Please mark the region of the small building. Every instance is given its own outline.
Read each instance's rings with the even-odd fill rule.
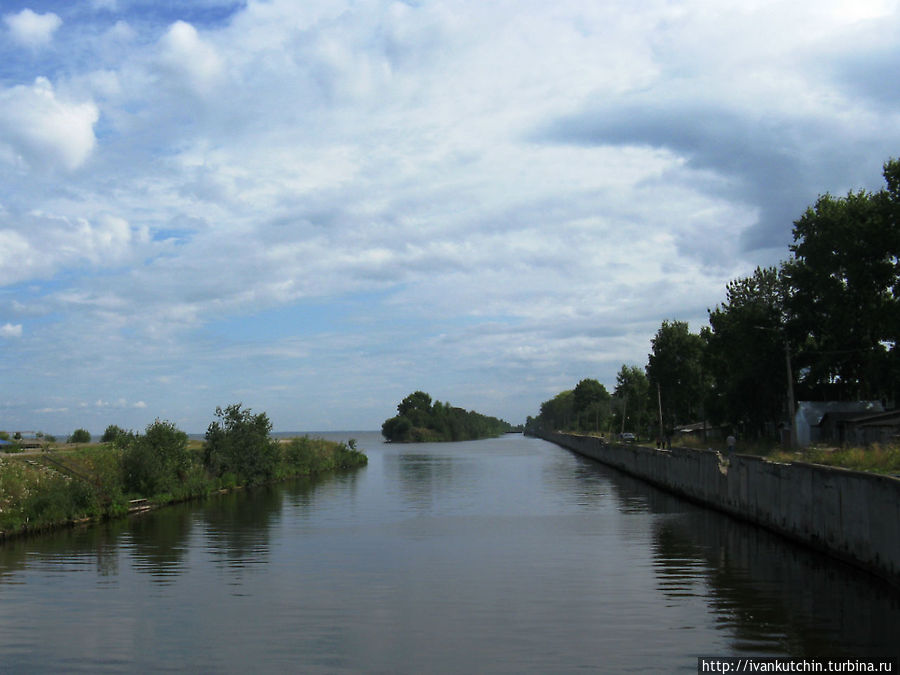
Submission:
[[[689,438],[701,440],[722,440],[725,436],[724,431],[724,427],[712,425],[708,422],[698,422],[690,424],[678,426],[674,431],[680,438]]]
[[[798,401],[796,410],[795,421],[797,443],[802,448],[818,442],[840,444],[845,442],[845,421],[878,414],[884,412],[883,404],[879,401]]]
[[[43,448],[46,443],[42,434],[32,431],[18,431],[13,433],[14,442],[19,448],[24,450],[33,449],[38,449]]]
[[[874,414],[858,415],[843,419],[838,422],[840,429],[839,433],[843,444],[862,446],[869,445],[873,443],[897,443],[900,439],[900,410],[895,409]]]

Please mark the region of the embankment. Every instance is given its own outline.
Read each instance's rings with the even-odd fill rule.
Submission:
[[[542,438],[608,465],[686,498],[759,525],[868,570],[900,587],[900,479],[892,477],[802,463],[778,464],[754,456],[736,455],[728,461],[715,451],[673,447],[670,451],[645,447],[604,443],[595,437],[543,431]]]

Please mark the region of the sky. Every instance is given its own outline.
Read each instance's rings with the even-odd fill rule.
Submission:
[[[651,339],[664,319],[686,320],[695,332],[707,323],[707,310],[724,300],[726,282],[788,258],[792,224],[820,194],[882,188],[882,164],[900,153],[900,3],[896,0],[667,0],[483,1],[262,0],[0,1],[0,429],[66,434],[81,426],[98,435],[109,423],[140,431],[157,417],[202,434],[220,407],[238,403],[269,416],[276,431],[377,429],[412,390],[518,424],[538,413],[540,403],[589,376],[612,388],[622,364],[645,366]]]

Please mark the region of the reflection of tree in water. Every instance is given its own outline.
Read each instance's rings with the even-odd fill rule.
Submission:
[[[732,632],[734,652],[759,654],[784,653],[799,657],[861,658],[896,655],[896,630],[900,623],[900,594],[880,580],[758,527],[703,507],[696,506],[613,469],[597,464],[596,471],[606,476],[623,513],[633,512],[639,504],[643,512],[670,516],[656,519],[653,546],[654,567],[660,591],[674,604],[696,595],[707,597],[721,629]]]
[[[127,528],[127,522],[120,519],[81,527],[60,529],[52,532],[11,539],[0,543],[0,584],[8,582],[14,573],[25,569],[36,562],[48,562],[66,570],[74,564],[83,565],[85,559],[93,559],[99,577],[113,577],[119,574],[119,540],[123,531]]]
[[[204,503],[202,512],[208,549],[217,560],[217,565],[232,568],[243,568],[249,565],[268,562],[270,529],[280,518],[284,489],[283,485],[271,485],[236,491],[213,498]]]
[[[191,514],[192,508],[190,504],[177,504],[137,517],[131,518],[127,540],[122,544],[131,550],[136,571],[149,573],[154,580],[162,583],[171,582],[173,578],[185,571],[185,556],[188,549],[187,540],[191,532],[192,522]]]
[[[656,533],[655,560],[658,570],[669,570],[677,556],[691,555],[702,565],[714,607],[722,625],[734,631],[734,650],[740,652],[763,652],[776,637],[782,650],[796,656],[844,658],[895,655],[896,628],[900,623],[900,595],[878,579],[766,531],[705,509],[693,508],[682,519],[662,521]]]
[[[342,473],[335,473],[324,478],[320,476],[315,478],[303,477],[293,479],[283,484],[283,495],[286,503],[302,517],[306,518],[316,513],[314,506],[318,499],[336,493],[342,495],[342,500],[349,504],[356,503],[355,496],[358,483],[358,475],[356,471]]]
[[[448,491],[460,489],[460,482],[466,480],[465,476],[467,464],[464,459],[413,453],[405,453],[397,455],[385,455],[384,460],[385,473],[395,475],[405,501],[410,504],[417,510],[426,510],[432,507],[435,496]],[[468,484],[474,484],[474,480],[469,480]]]

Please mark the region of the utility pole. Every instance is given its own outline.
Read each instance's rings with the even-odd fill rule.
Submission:
[[[664,443],[663,418],[663,412],[661,402],[661,390],[659,382],[657,382],[658,403],[659,413],[659,439],[661,443]]]
[[[787,376],[788,409],[790,420],[790,448],[794,450],[797,446],[797,439],[795,413],[795,407],[793,379],[789,343],[785,340],[785,353]]]

